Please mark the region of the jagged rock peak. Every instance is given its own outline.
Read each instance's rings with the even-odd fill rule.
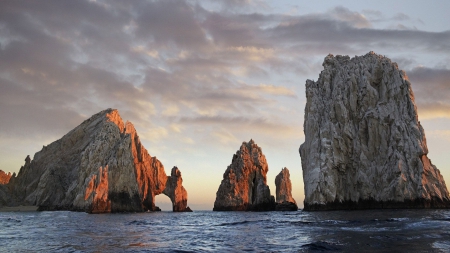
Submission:
[[[168,178],[160,161],[150,155],[142,144],[134,127],[130,122],[124,123],[117,110],[113,109],[107,109],[94,115],[80,124],[60,139],[50,144],[35,154],[33,160],[27,157],[16,178],[12,177],[7,187],[9,192],[7,205],[38,205],[40,210],[69,210],[84,211],[92,213],[119,212],[131,212],[154,211],[160,209],[154,205],[155,196],[162,193],[166,188]],[[187,194],[181,185],[181,181],[177,181],[176,186],[178,190],[173,193],[171,199],[182,199],[186,205],[187,199]],[[174,205],[181,206],[175,202]]]
[[[275,210],[275,201],[274,197],[270,195],[270,190],[266,183],[266,175],[268,171],[268,167],[266,159],[260,147],[259,148],[252,139],[248,142],[243,142],[238,151],[233,155],[232,162],[228,167],[223,175],[223,179],[216,194],[216,198],[213,211],[262,211]]]
[[[163,192],[166,195],[170,198],[173,204],[173,212],[193,212],[187,205],[188,193],[182,185],[183,180],[182,178],[181,171],[176,166],[171,169],[171,176],[168,176],[167,179],[166,186]]]
[[[298,210],[298,206],[297,206],[296,202],[292,196],[292,185],[291,183],[289,170],[285,167],[280,172],[276,177],[275,179],[276,191],[276,201],[277,203],[276,210],[283,211],[294,211]]]
[[[386,208],[437,208],[450,207],[449,195],[444,181],[439,171],[427,157],[428,151],[424,130],[418,120],[417,110],[411,85],[404,71],[399,70],[397,64],[383,56],[371,52],[363,56],[350,57],[328,55],[323,62],[324,69],[316,82],[310,80],[306,81],[306,100],[304,125],[305,141],[300,148],[305,189],[305,210],[343,209]]]
[[[8,183],[10,180],[11,176],[12,176],[10,172],[8,173],[7,173],[2,170],[0,170],[0,184],[4,184],[3,185]]]

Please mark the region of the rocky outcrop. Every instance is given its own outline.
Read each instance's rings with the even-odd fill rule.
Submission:
[[[296,202],[292,196],[292,185],[291,183],[289,170],[287,168],[283,168],[280,172],[276,177],[275,179],[276,191],[276,211],[297,211],[298,209]]]
[[[7,187],[9,196],[8,205],[38,205],[40,210],[69,210],[84,211],[92,213],[119,212],[137,212],[158,210],[154,203],[155,196],[164,192],[168,178],[160,161],[155,157],[150,156],[141,143],[134,127],[130,122],[124,124],[117,110],[109,109],[92,116],[60,139],[47,146],[35,154],[32,161],[28,155],[17,176],[12,177]],[[180,191],[174,192],[173,199],[183,198],[185,206],[187,201],[187,195],[180,182],[178,187],[183,189],[182,196],[178,196]],[[181,204],[173,203],[181,208]]]
[[[187,198],[188,200],[187,192],[182,185],[182,181],[183,182],[180,170],[176,167],[172,167],[171,176],[167,176],[166,186],[163,192],[166,195],[170,198],[173,204],[173,211],[176,212],[193,212],[187,205]]]
[[[0,207],[6,206],[10,201],[10,197],[8,189],[5,185],[0,184]]]
[[[327,55],[323,64],[324,69],[316,82],[310,80],[306,80],[306,93],[307,99],[304,124],[305,141],[300,148],[305,189],[305,210],[388,208],[443,208],[450,207],[449,195],[444,181],[439,171],[427,157],[428,151],[424,130],[419,122],[411,84],[403,71],[399,70],[397,64],[392,62],[387,58],[371,52],[363,56],[355,57]]]
[[[0,184],[2,184],[3,185],[8,183],[11,177],[11,173],[9,172],[10,173],[6,173],[2,170],[0,170]]]
[[[228,167],[223,175],[223,179],[216,194],[216,198],[213,210],[216,211],[268,211],[275,210],[275,201],[274,197],[270,195],[270,190],[266,182],[266,175],[268,171],[268,167],[266,159],[260,147],[258,147],[252,139],[248,142],[243,142],[239,150],[233,155],[232,162]]]

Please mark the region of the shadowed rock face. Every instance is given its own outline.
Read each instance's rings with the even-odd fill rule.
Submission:
[[[268,171],[268,167],[266,159],[260,147],[258,147],[252,139],[248,142],[243,142],[240,148],[233,157],[232,162],[228,167],[223,176],[223,179],[216,194],[216,198],[213,210],[216,211],[268,211],[275,210],[275,201],[274,197],[270,195],[270,190],[266,182],[266,175]]]
[[[168,178],[160,161],[155,157],[151,157],[141,143],[134,127],[130,122],[124,124],[117,110],[109,109],[92,116],[60,139],[47,146],[35,154],[33,160],[27,157],[17,176],[13,176],[6,187],[9,195],[7,205],[38,205],[40,210],[71,210],[84,211],[92,213],[119,212],[137,212],[158,210],[154,203],[154,197],[164,191]],[[177,204],[180,206],[176,211],[183,209],[183,205]],[[180,197],[175,195],[174,199]]]
[[[366,55],[350,59],[348,56],[327,56],[323,64],[324,68],[317,82],[306,80],[306,93],[307,99],[304,124],[305,141],[300,148],[305,189],[305,210],[386,208],[450,208],[449,195],[444,181],[439,171],[427,157],[428,151],[424,130],[419,122],[412,88],[405,73],[387,58],[370,52]]]
[[[287,168],[283,168],[280,172],[276,177],[275,179],[276,191],[276,204],[277,202],[276,209],[278,211],[294,211],[298,210],[298,206],[297,206],[296,202],[292,196],[292,185],[291,183],[289,170]]]

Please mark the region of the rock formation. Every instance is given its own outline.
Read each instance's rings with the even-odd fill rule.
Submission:
[[[187,192],[182,185],[182,181],[181,173],[177,167],[173,167],[171,171],[171,176],[167,177],[166,186],[163,192],[166,195],[170,198],[173,204],[173,212],[189,212],[193,211],[187,206]]]
[[[294,211],[298,210],[298,207],[295,200],[293,199],[292,194],[292,187],[291,183],[289,170],[287,168],[283,168],[280,172],[276,177],[275,179],[276,191],[276,204],[277,202],[276,209],[278,211]]]
[[[305,189],[304,210],[386,208],[441,208],[450,207],[449,195],[444,181],[439,171],[427,157],[428,151],[424,130],[419,122],[412,88],[406,74],[387,58],[371,52],[363,56],[355,57],[327,55],[323,64],[324,68],[317,82],[306,80],[306,93],[307,99],[304,124],[305,141],[300,147]]]
[[[2,170],[0,170],[0,184],[2,184],[3,185],[8,183],[11,177],[11,173],[9,172],[8,174],[6,173]]]
[[[270,195],[270,190],[266,182],[266,175],[268,171],[268,167],[266,159],[260,147],[258,147],[252,139],[248,142],[243,142],[239,150],[233,155],[232,162],[228,167],[223,175],[223,179],[216,194],[216,198],[213,210],[216,211],[266,211],[275,210],[275,201],[274,197]]]
[[[40,210],[69,210],[84,211],[92,213],[119,212],[137,212],[158,210],[154,203],[155,196],[164,192],[166,188],[166,183],[173,178],[166,176],[163,165],[156,157],[151,157],[141,143],[134,127],[130,122],[124,124],[117,110],[108,109],[94,115],[72,130],[60,139],[47,146],[35,154],[32,161],[28,155],[16,178],[14,175],[6,186],[10,195],[8,205],[38,205]],[[176,186],[184,190],[175,191],[170,198],[174,200],[183,199],[183,201],[174,203],[174,211],[181,211],[187,209],[187,195],[181,184],[181,173],[174,180],[180,183]]]

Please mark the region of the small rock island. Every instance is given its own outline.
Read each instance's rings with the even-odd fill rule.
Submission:
[[[302,163],[305,191],[304,210],[362,209],[383,208],[450,208],[449,194],[445,183],[440,173],[427,156],[428,152],[424,130],[419,121],[412,87],[405,73],[398,68],[397,64],[385,57],[371,52],[363,56],[350,57],[329,55],[325,58],[322,71],[317,81],[306,80],[306,100],[304,124],[305,141],[299,148]]]
[[[291,183],[289,170],[285,167],[280,172],[276,177],[275,179],[276,191],[276,211],[297,211],[298,209],[296,202],[292,196],[292,185]]]
[[[155,211],[160,210],[155,204],[155,196],[163,193],[172,200],[174,212],[191,211],[187,204],[187,192],[182,185],[181,173],[177,167],[172,168],[170,177],[166,175],[163,164],[155,157],[151,157],[143,146],[133,125],[129,122],[124,123],[117,110],[108,109],[94,115],[75,128],[58,140],[46,146],[34,155],[32,160],[28,155],[17,176],[13,175],[7,184],[0,186],[0,205],[10,206],[27,205],[38,206],[38,210],[63,210],[84,211],[90,213],[131,212]]]
[[[268,171],[268,167],[266,159],[260,147],[252,140],[248,142],[243,142],[239,150],[233,155],[232,162],[228,167],[223,175],[223,179],[216,194],[216,199],[214,203],[213,211],[271,211],[275,210],[275,198],[270,194],[270,190],[267,184],[266,175]]]

